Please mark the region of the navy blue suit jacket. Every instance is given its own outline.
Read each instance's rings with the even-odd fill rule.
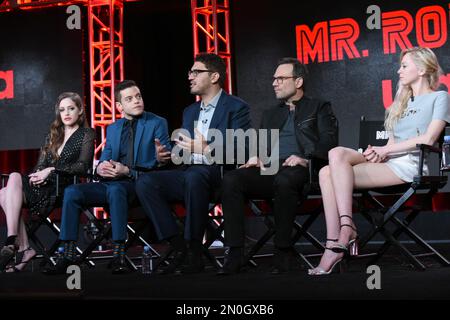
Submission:
[[[241,99],[235,96],[227,94],[224,90],[219,99],[212,118],[209,128],[212,129],[212,128],[220,130],[224,139],[223,153],[225,156],[225,147],[227,143],[234,143],[226,140],[226,129],[243,129],[244,131],[251,128],[249,112],[249,107],[247,103]],[[194,136],[194,124],[199,117],[201,101],[198,101],[187,107],[184,111],[182,128],[188,130],[192,139]],[[236,155],[236,145],[235,147],[235,157]]]
[[[159,139],[162,145],[166,145],[167,150],[170,150],[170,143],[167,122],[164,118],[158,116],[150,112],[144,112],[137,122],[134,143],[134,165],[147,168],[154,168],[157,164],[154,139]],[[101,156],[100,161],[109,161],[107,160],[119,161],[120,152],[119,154],[122,129],[126,119],[122,118],[107,127],[107,134],[105,147]]]

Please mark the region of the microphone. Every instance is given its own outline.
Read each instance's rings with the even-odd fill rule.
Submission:
[[[411,96],[411,101],[414,102],[414,95]]]

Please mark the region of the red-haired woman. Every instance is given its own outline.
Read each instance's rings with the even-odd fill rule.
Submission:
[[[4,246],[0,252],[0,272],[4,271],[6,267],[12,260],[17,252],[22,253],[21,262],[5,270],[8,272],[17,272],[23,270],[28,262],[37,254],[29,244],[24,222],[21,213],[22,207],[28,208],[32,214],[41,212],[53,206],[53,196],[56,187],[54,170],[57,169],[72,174],[83,174],[87,172],[92,164],[94,148],[95,132],[88,127],[81,97],[77,93],[65,92],[58,97],[55,107],[55,119],[51,125],[49,134],[41,151],[38,163],[32,173],[27,176],[23,176],[16,172],[10,174],[7,185],[0,190],[0,204],[6,216],[8,237]],[[62,189],[70,183],[70,178],[61,178]]]

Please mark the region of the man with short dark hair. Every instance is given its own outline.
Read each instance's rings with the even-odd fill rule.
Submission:
[[[156,167],[160,163],[167,161],[167,154],[157,154],[155,150],[163,145],[170,148],[167,124],[166,120],[150,112],[145,112],[143,99],[140,91],[135,82],[130,80],[126,80],[116,85],[115,90],[116,107],[122,112],[123,117],[107,127],[106,143],[97,167],[95,174],[99,179],[99,183],[90,183],[73,185],[65,189],[62,211],[61,231],[60,238],[64,244],[64,258],[60,259],[55,267],[46,271],[47,274],[56,274],[65,273],[67,266],[76,263],[75,243],[78,237],[79,215],[84,209],[95,206],[108,206],[112,228],[112,236],[114,244],[112,267],[112,274],[119,274],[127,271],[124,247],[127,236],[128,206],[136,199],[135,188],[136,171],[132,168],[136,166],[148,168]]]
[[[225,140],[227,129],[241,129],[246,130],[250,127],[249,108],[247,104],[239,98],[225,93],[222,87],[224,83],[226,74],[226,65],[222,58],[214,54],[207,53],[197,55],[193,65],[188,74],[191,94],[200,96],[201,100],[189,106],[184,110],[182,127],[186,134],[180,133],[175,141],[178,147],[188,154],[188,162],[173,170],[159,171],[141,175],[136,184],[136,191],[141,204],[154,226],[159,239],[167,239],[175,250],[175,257],[163,273],[172,273],[179,270],[183,273],[193,273],[202,271],[204,267],[202,259],[202,241],[204,236],[208,215],[208,206],[215,189],[220,185],[222,165],[214,160],[214,150],[225,149],[226,144],[235,142]],[[183,201],[186,209],[184,237],[178,228],[176,219],[172,215],[170,204],[175,201]],[[223,144],[212,148],[211,132],[220,133],[223,138]]]
[[[274,239],[275,251],[272,273],[283,273],[289,270],[292,251],[292,241],[291,237],[298,203],[302,193],[303,186],[308,183],[309,173],[308,167],[309,163],[308,158],[313,157],[327,161],[327,152],[337,144],[338,132],[337,121],[332,111],[330,103],[309,97],[304,94],[307,72],[306,67],[294,58],[284,58],[279,61],[273,79],[272,84],[276,97],[281,102],[277,107],[266,110],[263,114],[260,129],[279,129],[278,155],[270,154],[275,146],[269,147],[267,151],[275,161],[279,161],[278,173],[270,175],[261,174],[261,170],[267,170],[259,158],[253,156],[242,168],[227,173],[224,177],[222,188],[222,208],[224,216],[225,240],[228,247],[223,267],[217,274],[224,275],[239,272],[244,263],[244,222],[245,200],[249,198],[257,198],[274,199],[273,206],[273,212],[275,219],[275,235]],[[268,141],[272,141],[269,135]]]

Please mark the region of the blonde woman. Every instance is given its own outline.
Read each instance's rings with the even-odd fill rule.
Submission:
[[[308,271],[309,275],[325,275],[331,273],[342,260],[345,254],[357,254],[357,231],[352,219],[352,195],[354,187],[360,189],[396,185],[411,181],[418,170],[418,153],[416,149],[416,144],[426,144],[433,145],[438,139],[446,124],[450,120],[449,111],[449,97],[446,91],[437,91],[441,69],[435,55],[430,49],[415,47],[401,52],[398,89],[392,104],[387,111],[385,123],[386,128],[389,132],[389,139],[387,145],[380,147],[368,146],[366,150],[361,154],[354,150],[342,147],[333,148],[329,153],[329,165],[321,169],[319,178],[325,212],[327,232],[326,248],[318,266]],[[429,174],[426,166],[423,174]]]
[[[33,172],[26,177],[16,172],[10,174],[7,185],[0,190],[0,204],[6,216],[8,237],[4,246],[0,252],[0,272],[2,272],[15,255],[17,251],[22,253],[22,258],[20,262],[6,271],[15,272],[21,271],[36,253],[29,245],[23,218],[20,216],[22,207],[28,208],[33,215],[53,206],[51,195],[55,193],[55,169],[61,170],[71,174],[85,174],[92,165],[95,133],[87,124],[81,97],[77,93],[65,92],[58,97],[55,107],[55,119],[51,125],[47,140],[41,151],[39,160]],[[70,178],[61,178],[61,185],[62,189],[70,183]]]

